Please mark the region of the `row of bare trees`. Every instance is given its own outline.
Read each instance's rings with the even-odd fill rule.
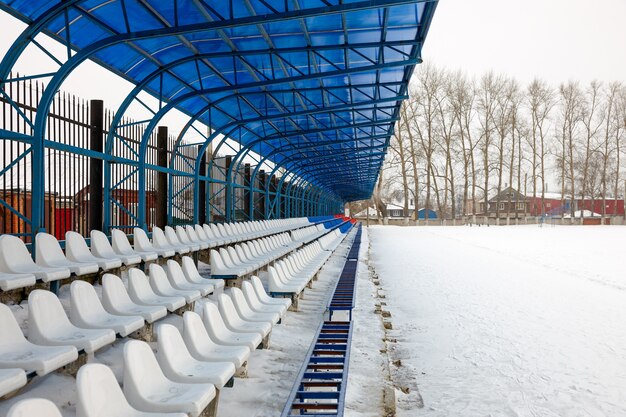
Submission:
[[[592,82],[588,85],[568,81],[555,88],[539,78],[524,87],[515,79],[489,72],[474,80],[460,71],[453,72],[425,64],[415,75],[410,87],[410,98],[403,103],[386,162],[373,197],[376,207],[382,212],[386,203],[392,200],[404,202],[405,215],[409,209],[409,200],[417,207],[433,208],[446,218],[477,214],[479,200],[487,207],[488,199],[509,185],[523,193],[541,199],[540,213],[545,213],[544,200],[550,183],[563,201],[569,200],[573,216],[577,198],[597,200],[623,196],[623,175],[620,164],[624,151],[623,142],[626,130],[626,86],[617,82],[610,83]]]

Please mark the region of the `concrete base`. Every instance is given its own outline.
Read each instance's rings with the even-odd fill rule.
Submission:
[[[290,298],[291,300],[291,305],[288,310],[291,311],[297,312],[298,310],[298,305],[299,295],[294,293],[295,294],[292,294]]]
[[[184,305],[184,306],[174,311],[174,313],[180,316],[183,316],[184,313],[188,311],[194,311],[195,309],[195,302],[190,303]]]
[[[269,349],[271,332],[266,336],[264,337],[261,342],[257,347],[257,349]]]
[[[199,415],[199,417],[216,417],[217,415],[218,405],[220,394],[220,390],[216,388],[216,394],[214,398],[209,404]]]
[[[73,362],[61,368],[56,371],[62,374],[71,376],[75,378],[79,369],[88,362],[89,358],[94,354],[88,354],[84,352],[79,353],[78,358]]]
[[[248,376],[248,363],[247,361],[243,363],[241,367],[237,368],[234,376],[240,378],[247,378]]]
[[[144,327],[130,334],[129,337],[135,339],[144,341],[149,343],[155,341],[154,332],[153,333],[154,328],[153,323],[146,323]]]

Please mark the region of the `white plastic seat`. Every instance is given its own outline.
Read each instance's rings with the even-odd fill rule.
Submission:
[[[245,272],[238,268],[231,267],[226,265],[220,253],[216,250],[212,249],[210,252],[211,276],[228,277],[232,276],[237,277],[245,275]]]
[[[302,291],[305,286],[306,285],[302,283],[290,285],[284,283],[276,269],[273,267],[268,267],[268,288],[270,293],[293,293],[298,294]]]
[[[133,302],[130,297],[121,279],[115,275],[109,274],[105,274],[102,278],[102,304],[106,311],[112,314],[120,316],[142,316],[148,323],[152,323],[161,318],[167,316],[167,308],[164,306],[158,306],[140,305]]]
[[[236,368],[240,368],[249,358],[251,351],[249,347],[245,345],[236,346],[232,345],[222,345],[211,338],[199,315],[194,312],[185,312],[183,316],[183,337],[186,345],[189,351],[194,358],[200,361],[217,362],[231,362]]]
[[[262,342],[262,338],[260,334],[256,333],[252,333],[234,332],[228,329],[222,318],[218,308],[215,303],[207,301],[202,306],[202,319],[207,332],[212,340],[220,345],[233,346],[246,346],[252,351],[256,349]]]
[[[91,239],[91,243],[90,247],[93,254],[98,257],[111,260],[115,259],[119,259],[124,265],[129,266],[139,264],[142,260],[141,256],[134,254],[123,255],[115,253],[113,248],[107,237],[103,232],[96,230],[92,230],[90,234]]]
[[[186,279],[190,282],[195,283],[201,284],[207,282],[214,286],[214,292],[219,293],[223,290],[225,284],[224,280],[220,279],[210,279],[202,277],[199,272],[192,258],[185,256],[182,259],[182,269]]]
[[[192,356],[186,346],[182,336],[176,327],[168,324],[163,324],[158,326],[157,331],[157,339],[158,343],[157,352],[157,359],[165,376],[172,381],[186,383],[209,383],[215,385],[217,389],[222,389],[235,374],[236,369],[233,363],[229,361],[221,362],[213,362],[199,361]]]
[[[153,250],[148,250],[146,251],[138,249],[138,245],[133,249],[125,233],[117,229],[113,229],[111,233],[111,244],[114,251],[117,255],[132,258],[135,256],[140,256],[141,261],[148,262],[158,259],[158,253]]]
[[[211,293],[214,289],[213,285],[207,282],[203,284],[197,283],[192,283],[187,280],[181,267],[176,261],[172,260],[168,260],[167,265],[167,275],[170,282],[173,287],[177,289],[184,290],[195,290],[200,291],[201,295],[205,296]]]
[[[182,412],[187,413],[192,417],[198,417],[216,396],[216,390],[212,384],[202,383],[181,383],[172,381],[164,375],[151,348],[147,343],[135,340],[131,340],[124,345],[124,365],[123,390],[130,404],[141,411],[152,412]]]
[[[49,282],[70,277],[71,272],[67,267],[58,268],[44,267],[35,263],[30,254],[23,241],[16,236],[8,235],[0,235],[0,271],[9,274],[16,274],[33,275],[44,282]],[[7,280],[7,289],[13,285],[17,285],[17,283],[9,284]]]
[[[41,345],[64,346],[71,345],[88,353],[92,353],[101,348],[114,342],[116,338],[114,331],[109,329],[85,329],[74,326],[67,317],[59,300],[53,293],[45,290],[35,290],[30,293],[28,300],[29,310],[29,341]]]
[[[165,226],[164,231],[165,236],[168,242],[173,246],[179,246],[183,248],[188,252],[195,252],[200,249],[200,245],[192,244],[189,240],[185,233],[183,233],[183,239],[181,239],[174,228],[170,226]]]
[[[62,417],[61,413],[54,403],[46,399],[38,398],[31,398],[29,399],[25,399],[18,402],[11,407],[8,412],[7,417]]]
[[[9,307],[0,303],[0,368],[13,368],[17,367],[25,370],[28,372],[36,372],[40,375],[44,375],[72,362],[77,359],[78,353],[75,347],[71,346],[39,346],[27,340],[20,329],[16,320]]]
[[[27,381],[27,377],[26,373],[23,369],[13,368],[8,368],[6,369],[0,369],[0,397],[2,397],[17,390],[26,385]]]
[[[191,247],[195,248],[194,251],[206,249],[210,246],[206,243],[200,241],[190,225],[189,228],[180,226],[176,226],[175,231],[176,235],[178,239],[181,243],[189,245]],[[193,238],[188,232],[188,230],[191,230],[193,234]]]
[[[104,271],[121,267],[122,261],[119,257],[111,258],[102,258],[93,255],[88,246],[84,238],[78,233],[71,231],[67,231],[65,235],[66,241],[66,256],[70,261],[84,263],[95,263]]]
[[[157,295],[169,297],[174,296],[174,297],[179,296],[184,297],[187,303],[191,303],[201,298],[201,293],[197,290],[184,290],[173,288],[168,279],[167,274],[161,265],[151,264],[149,272],[149,279],[151,287]]]
[[[227,295],[229,295],[237,312],[242,319],[252,322],[270,323],[272,326],[278,323],[281,317],[279,313],[266,310],[259,312],[252,310],[247,301],[241,289],[234,287],[229,289]]]
[[[291,300],[284,298],[275,298],[268,295],[264,288],[260,279],[256,276],[251,276],[250,281],[249,281],[254,289],[257,296],[262,303],[270,305],[285,305],[287,308],[291,306]]]
[[[226,325],[232,332],[257,333],[264,337],[270,333],[272,326],[270,322],[254,322],[248,321],[242,318],[237,311],[230,297],[224,293],[217,296],[218,308]]]
[[[288,307],[286,304],[265,304],[261,302],[256,293],[251,282],[245,281],[242,283],[241,290],[244,296],[249,307],[254,311],[259,313],[270,312],[279,314],[280,317],[284,317],[284,315]]]
[[[200,249],[203,250],[208,249],[210,246],[209,242],[200,238],[195,229],[194,226],[188,225],[183,230],[186,234],[191,242],[200,246]],[[179,232],[179,228],[183,228],[181,226],[177,226],[177,235],[184,232]]]
[[[78,400],[76,406],[76,417],[188,417],[186,413],[153,413],[140,411],[132,407],[129,403],[118,383],[111,369],[103,364],[91,363],[83,366],[79,369],[76,380]]]
[[[59,243],[55,237],[46,233],[37,233],[36,238],[36,263],[41,266],[45,267],[60,268],[68,268],[74,274],[79,276],[98,272],[99,266],[93,262],[74,262],[67,259],[63,252]]]
[[[70,301],[71,305],[70,314],[70,319],[72,323],[79,327],[90,329],[112,329],[121,336],[124,337],[137,330],[141,329],[144,325],[144,321],[143,317],[137,315],[131,316],[121,316],[108,313],[103,307],[93,286],[85,281],[78,280],[73,282],[70,287]]]
[[[190,252],[190,248],[186,245],[182,245],[179,241],[178,243],[175,233],[172,230],[174,243],[168,237],[163,230],[156,226],[154,226],[152,232],[152,242],[155,248],[168,248],[173,249],[176,253],[181,254],[185,254]],[[168,229],[166,226],[166,230]],[[168,234],[170,233],[168,230]]]
[[[165,238],[157,240],[162,244],[157,244],[156,241],[151,242],[146,233],[143,229],[135,227],[133,230],[134,247],[136,251],[143,252],[155,252],[161,257],[165,258],[173,256],[176,254],[176,250],[165,242],[163,241]],[[154,237],[154,228],[153,230],[153,239]],[[156,229],[161,230],[155,227]]]
[[[133,302],[140,305],[153,306],[165,306],[171,313],[184,306],[185,306],[186,302],[185,298],[181,296],[162,296],[155,294],[151,286],[148,278],[144,273],[144,272],[135,268],[133,268],[128,271],[129,296]]]
[[[214,242],[214,246],[220,246],[226,243],[226,241],[217,234],[215,232],[211,227],[211,226],[207,224],[202,224],[202,228],[205,233],[207,237],[210,241]]]

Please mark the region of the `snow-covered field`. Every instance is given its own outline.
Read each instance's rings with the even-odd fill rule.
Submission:
[[[376,226],[368,229],[372,247],[371,261],[379,274],[393,322],[392,336],[398,339],[390,359],[399,360],[404,376],[419,388],[424,404],[423,410],[404,406],[398,416],[560,416],[626,416],[626,228],[617,226],[578,227],[522,226],[500,227],[409,227]]]

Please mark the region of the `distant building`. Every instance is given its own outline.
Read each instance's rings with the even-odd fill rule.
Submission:
[[[488,200],[488,206],[485,210],[485,205],[482,201],[479,206],[479,215],[493,218],[510,219],[520,219],[526,217],[528,214],[528,204],[526,196],[511,187],[508,187],[495,196]]]

